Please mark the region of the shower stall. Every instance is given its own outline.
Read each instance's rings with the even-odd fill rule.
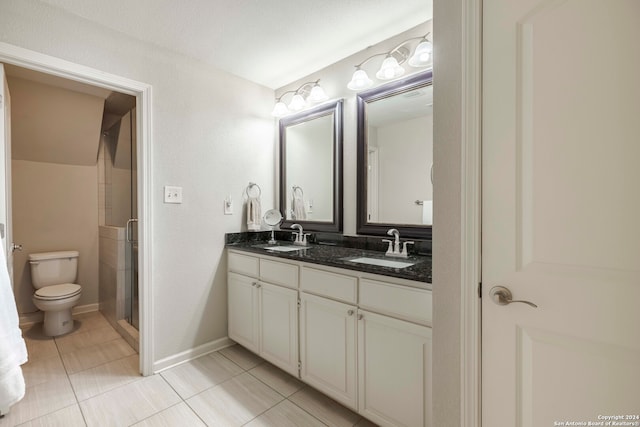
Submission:
[[[138,241],[137,192],[136,111],[133,107],[103,133],[101,148],[99,153],[100,219],[99,247],[100,269],[99,288],[100,310],[116,329],[134,348],[138,349],[139,310],[138,287]]]

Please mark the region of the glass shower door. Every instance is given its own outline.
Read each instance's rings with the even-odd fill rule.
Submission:
[[[134,108],[124,113],[120,120],[109,130],[107,142],[108,148],[105,158],[105,192],[108,198],[106,205],[105,220],[106,225],[124,229],[124,239],[120,234],[124,248],[124,255],[125,265],[117,268],[124,268],[124,275],[117,274],[116,285],[117,291],[115,315],[117,323],[122,321],[125,331],[128,324],[139,330],[138,266],[137,187],[136,110]]]
[[[128,306],[125,310],[127,322],[137,329],[139,329],[139,309],[138,286],[138,245],[137,230],[138,218],[131,218],[127,221],[126,230],[126,256],[128,257],[129,267],[126,276],[126,287],[128,294]]]

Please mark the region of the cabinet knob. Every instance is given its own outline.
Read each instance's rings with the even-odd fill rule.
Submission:
[[[354,310],[351,309],[347,311],[347,313],[350,317],[351,316],[354,314]]]
[[[259,283],[255,282],[252,282],[252,286],[256,287],[255,286]]]
[[[364,316],[362,315],[364,314],[359,314],[358,316],[358,320],[362,320]]]
[[[261,288],[261,284],[259,283],[257,283],[256,286],[257,288]]]

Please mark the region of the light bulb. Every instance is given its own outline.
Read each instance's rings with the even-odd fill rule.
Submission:
[[[415,67],[422,67],[428,65],[429,61],[431,57],[432,48],[432,44],[426,40],[418,45],[414,53],[408,62],[410,66]]]
[[[406,70],[400,66],[395,58],[389,55],[383,62],[379,70],[376,74],[376,77],[381,80],[387,80],[402,76]]]
[[[289,111],[285,104],[281,101],[278,101],[275,105],[273,111],[271,112],[272,116],[276,117],[280,117],[286,115]]]
[[[372,86],[373,82],[368,76],[366,72],[358,68],[354,73],[351,80],[348,84],[347,87],[352,90],[360,90],[368,88]]]
[[[290,110],[294,111],[298,111],[305,107],[306,104],[304,98],[299,94],[295,94],[292,99],[288,107]]]
[[[309,95],[307,99],[307,101],[311,102],[316,103],[324,101],[328,99],[328,97],[322,88],[322,87],[317,84],[311,89],[311,90]]]

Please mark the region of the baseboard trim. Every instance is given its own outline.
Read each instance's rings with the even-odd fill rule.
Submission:
[[[19,317],[19,323],[20,327],[26,326],[37,323],[42,322],[45,314],[41,311],[37,311],[32,313],[20,314]],[[72,308],[72,315],[81,314],[98,311],[99,305],[98,303],[93,303],[80,306],[76,306]]]
[[[19,326],[21,327],[26,326],[37,323],[43,321],[44,314],[40,311],[35,311],[37,312],[29,313],[24,313],[19,315]]]
[[[92,312],[99,311],[99,303],[94,303],[92,304],[88,304],[80,306],[76,306],[72,308],[72,315],[81,314]]]
[[[153,365],[153,373],[155,374],[181,364],[229,346],[233,345],[234,341],[226,337],[223,338],[206,343],[199,346],[156,361]]]

